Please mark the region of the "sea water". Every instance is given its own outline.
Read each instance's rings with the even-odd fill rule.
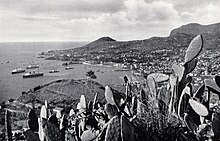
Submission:
[[[104,85],[119,84],[123,84],[123,76],[130,72],[117,72],[111,71],[115,68],[111,67],[99,67],[91,66],[80,64],[76,64],[72,65],[73,69],[69,70],[65,70],[65,67],[61,65],[65,62],[61,61],[55,60],[46,60],[43,58],[38,58],[38,53],[45,52],[51,50],[57,50],[68,49],[82,46],[86,44],[86,42],[27,42],[23,43],[19,42],[13,42],[9,43],[0,43],[0,102],[5,101],[11,98],[15,99],[19,97],[23,91],[27,91],[39,85],[43,85],[50,82],[54,80],[66,78],[67,79],[79,79],[86,78],[86,74],[89,70],[93,70],[97,77],[96,81]],[[16,74],[11,75],[11,71],[15,68],[23,68],[27,70],[25,72],[36,71],[44,72],[44,76],[42,77],[29,78],[25,79],[23,77],[24,73]],[[30,64],[39,64],[39,69],[35,69],[31,70],[25,68]],[[48,72],[53,69],[59,70],[59,73],[50,73]]]

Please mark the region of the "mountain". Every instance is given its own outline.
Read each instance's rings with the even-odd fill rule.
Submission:
[[[178,28],[172,30],[170,34],[170,36],[173,36],[177,34],[181,34],[181,33],[193,35],[206,34],[214,34],[212,35],[220,34],[220,21],[219,23],[207,25],[201,25],[197,23],[192,23],[185,25],[182,26]]]
[[[152,61],[156,59],[161,57],[155,56],[155,52],[159,52],[165,50],[169,52],[168,56],[172,58],[172,55],[179,54],[181,55],[180,58],[184,55],[185,51],[184,51],[188,46],[192,39],[197,35],[202,34],[204,41],[204,49],[215,49],[220,47],[220,23],[213,24],[209,25],[202,25],[195,23],[189,23],[191,24],[184,25],[171,31],[170,36],[166,37],[154,37],[147,39],[142,40],[122,41],[117,41],[109,37],[103,37],[81,47],[70,49],[65,50],[51,51],[47,54],[47,59],[56,60],[73,61],[84,60],[88,60],[96,62],[100,62],[131,63],[144,63]]]
[[[104,42],[102,41],[106,42],[117,41],[109,37],[102,37],[97,40],[93,42]]]

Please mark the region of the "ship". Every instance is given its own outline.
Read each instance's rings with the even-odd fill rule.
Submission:
[[[73,67],[66,67],[65,70],[74,69]]]
[[[13,69],[11,73],[14,74],[21,73],[25,72],[25,70],[21,68],[15,68],[17,69]]]
[[[55,69],[51,70],[50,69],[49,73],[56,73],[60,71],[58,70],[53,70]]]
[[[130,69],[122,68],[120,69],[116,69],[112,70],[117,72],[118,71],[130,71]]]
[[[39,68],[39,65],[29,65],[25,68],[30,69]]]
[[[45,74],[42,72],[37,72],[34,71],[31,73],[32,72],[26,73],[23,75],[23,78],[27,78],[38,77],[43,76]]]

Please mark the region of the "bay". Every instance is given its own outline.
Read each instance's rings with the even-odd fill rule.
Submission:
[[[81,79],[86,78],[86,74],[89,70],[93,70],[97,76],[96,81],[104,85],[123,84],[123,76],[131,72],[114,72],[114,67],[91,66],[80,64],[75,64],[71,66],[75,69],[65,70],[65,66],[62,66],[63,61],[53,60],[46,60],[43,58],[38,58],[38,54],[44,51],[45,52],[51,50],[59,50],[73,48],[82,46],[86,44],[86,42],[24,42],[11,42],[9,43],[0,43],[0,102],[5,101],[11,98],[16,99],[23,91],[27,91],[39,85],[43,85],[52,81],[59,79]],[[17,67],[25,68],[26,72],[33,71],[37,71],[44,72],[44,76],[35,78],[23,79],[23,73],[11,75],[11,71],[15,68],[19,68]],[[39,69],[29,70],[25,67],[30,64],[37,64],[40,66]],[[48,73],[52,69],[57,69],[61,72],[55,73]]]

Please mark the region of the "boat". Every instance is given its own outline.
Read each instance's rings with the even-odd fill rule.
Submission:
[[[37,72],[34,71],[31,73],[32,72],[26,73],[23,75],[23,78],[27,78],[38,77],[43,76],[45,74],[42,72]]]
[[[92,79],[96,79],[97,77],[94,72],[94,71],[91,70],[87,72],[86,75],[87,77]]]
[[[122,69],[116,69],[112,71],[130,71],[130,69],[120,68]]]
[[[21,73],[25,72],[25,70],[21,68],[15,68],[17,69],[13,69],[11,73],[14,74]]]
[[[29,65],[25,68],[30,69],[39,68],[39,65]]]
[[[66,66],[70,65],[66,62],[62,64],[62,66]]]
[[[66,67],[65,70],[74,69],[73,67]]]
[[[59,72],[59,70],[50,70],[49,73],[55,73]]]

